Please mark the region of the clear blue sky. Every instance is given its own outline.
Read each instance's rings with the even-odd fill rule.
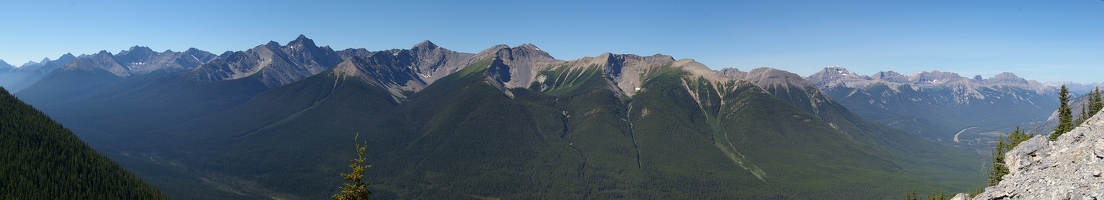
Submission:
[[[1104,82],[1104,0],[1047,0],[905,1],[889,0],[867,1],[711,1],[707,3],[623,1],[406,1],[394,2],[372,1],[129,1],[0,1],[0,58],[18,67],[29,60],[54,59],[63,53],[89,54],[104,50],[115,53],[135,45],[147,46],[159,51],[168,49],[180,51],[193,47],[219,54],[228,50],[245,50],[272,40],[285,44],[300,34],[305,34],[320,45],[329,45],[338,50],[351,47],[378,50],[409,47],[423,40],[430,40],[443,47],[463,52],[476,52],[497,44],[516,45],[531,42],[559,59],[572,59],[609,52],[648,55],[660,53],[680,58],[692,58],[715,69],[734,67],[744,70],[760,67],[774,67],[807,76],[829,65],[842,66],[860,74],[891,70],[909,74],[918,71],[936,70],[957,72],[964,76],[982,75],[987,78],[1005,70],[1030,79],[1045,81]]]

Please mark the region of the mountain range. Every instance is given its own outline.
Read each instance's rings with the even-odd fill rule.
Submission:
[[[68,53],[61,56],[56,60],[50,60],[48,57],[39,62],[29,62],[20,66],[19,68],[0,66],[0,86],[4,87],[13,93],[22,90],[47,74],[76,59],[74,55]],[[5,62],[4,65],[11,66]]]
[[[943,72],[925,72],[910,76],[889,72],[860,77],[841,68],[829,68],[808,78],[778,69],[760,68],[745,72],[732,68],[715,71],[693,60],[661,55],[606,54],[560,61],[531,43],[517,46],[496,45],[477,53],[459,53],[425,41],[406,49],[371,51],[364,49],[334,50],[301,36],[283,46],[275,41],[246,50],[215,55],[201,50],[155,52],[142,46],[114,54],[103,51],[74,58],[15,94],[69,127],[88,144],[176,199],[320,199],[335,191],[354,144],[366,141],[372,197],[409,199],[466,198],[626,198],[886,198],[913,189],[947,188],[966,192],[984,183],[984,157],[934,140],[949,140],[963,126],[1009,127],[1045,110],[1044,117],[1058,105],[1052,88],[1008,74],[986,79],[970,79]],[[971,118],[966,114],[994,110],[1003,111]]]
[[[1033,121],[1043,123],[1058,106],[1057,89],[1035,81],[1026,80],[1011,73],[1002,73],[990,78],[975,77],[967,78],[954,73],[937,71],[919,72],[907,76],[893,71],[879,72],[872,75],[859,75],[852,73],[841,67],[828,67],[808,77],[819,89],[858,115],[871,120],[933,140],[952,142],[957,145],[975,146],[979,149],[989,149],[993,138],[998,134],[1007,133],[1017,125],[1030,129]]]

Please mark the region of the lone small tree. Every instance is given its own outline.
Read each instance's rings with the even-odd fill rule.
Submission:
[[[356,144],[357,158],[349,160],[349,166],[352,172],[348,173],[342,173],[340,174],[347,183],[344,183],[339,193],[332,195],[332,198],[338,200],[366,200],[370,198],[371,192],[367,190],[367,186],[372,184],[363,181],[364,176],[364,172],[366,169],[371,167],[371,165],[362,165],[365,161],[364,155],[367,145]]]
[[[1089,110],[1088,109],[1089,115],[1090,117],[1095,115],[1096,113],[1102,109],[1104,109],[1104,98],[1102,98],[1099,88],[1096,88],[1092,93],[1091,91]]]
[[[1054,141],[1061,135],[1072,130],[1074,125],[1073,122],[1071,109],[1068,104],[1069,98],[1069,92],[1066,86],[1063,84],[1059,92],[1060,106],[1058,111],[1059,113],[1059,121],[1053,133],[1049,136],[1049,140]]]

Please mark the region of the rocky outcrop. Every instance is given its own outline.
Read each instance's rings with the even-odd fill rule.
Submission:
[[[495,54],[495,59],[488,68],[487,75],[493,80],[497,87],[504,88],[521,88],[528,87],[530,83],[534,81],[534,78],[539,71],[548,67],[562,63],[563,61],[557,60],[534,45],[530,44],[524,44],[511,48],[500,48]]]
[[[1104,198],[1104,140],[1104,115],[1097,115],[1073,130],[1060,136],[1057,141],[1048,141],[1044,135],[1038,135],[1020,144],[1005,154],[1005,163],[1011,173],[1004,176],[1000,184],[986,188],[984,192],[978,195],[973,199],[1097,199]]]

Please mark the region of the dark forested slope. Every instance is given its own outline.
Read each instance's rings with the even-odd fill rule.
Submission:
[[[6,90],[0,87],[0,175],[0,199],[168,199],[156,189],[146,184],[107,158],[97,153],[68,130],[52,120],[44,114],[14,97]]]

